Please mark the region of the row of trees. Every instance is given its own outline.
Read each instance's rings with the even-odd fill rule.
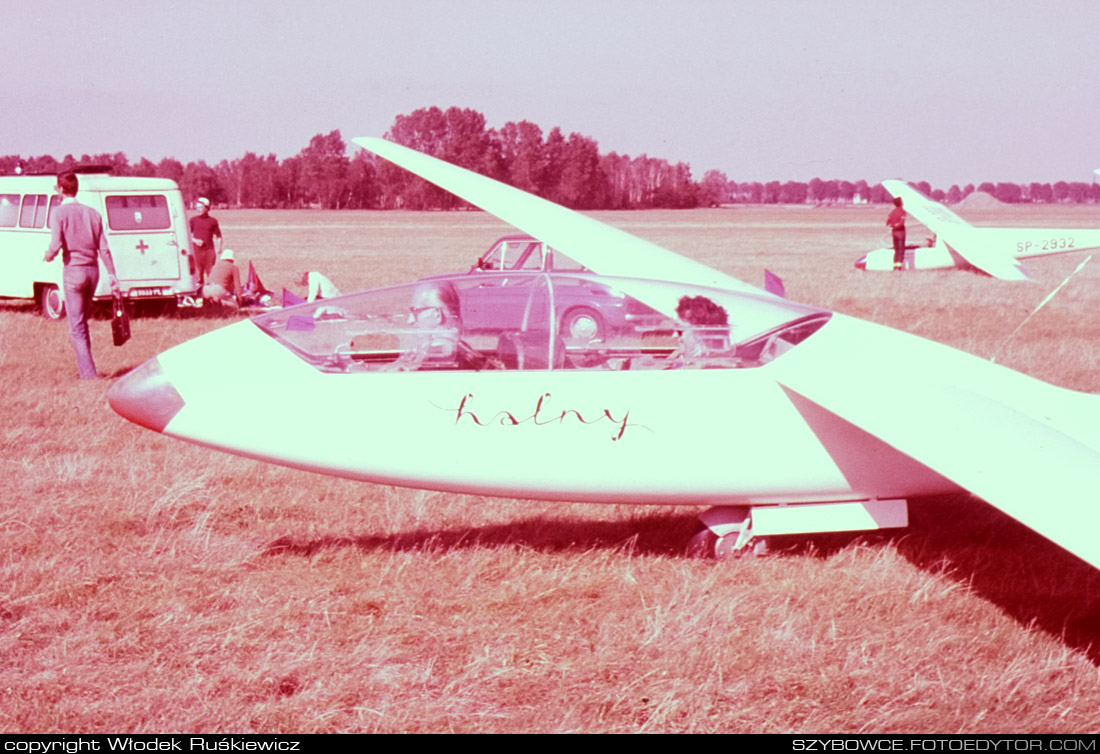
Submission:
[[[796,182],[728,182],[727,203],[779,203],[788,204],[811,203],[818,204],[841,203],[888,203],[892,199],[880,183],[870,187],[864,180],[855,182],[834,180],[826,181],[816,178],[808,183]],[[1006,203],[1100,203],[1100,183],[1070,182],[1017,184],[984,182],[977,186],[969,184],[961,188],[955,184],[948,190],[934,189],[925,181],[912,184],[920,191],[938,202],[958,203],[977,190]]]
[[[713,170],[701,185],[692,180],[690,166],[643,155],[633,158],[613,152],[601,156],[596,140],[575,132],[566,137],[557,126],[544,136],[540,127],[528,121],[509,122],[500,129],[487,129],[484,116],[474,110],[451,108],[445,111],[432,107],[398,117],[386,138],[499,180],[568,207],[584,209],[684,208],[723,202],[727,182],[725,176]],[[379,166],[380,206],[418,209],[456,206],[459,200],[385,162]]]
[[[187,163],[168,157],[155,164],[144,157],[137,163],[129,163],[124,153],[84,155],[78,159],[68,154],[60,161],[50,156],[23,158],[16,156],[0,156],[0,174],[23,173],[53,174],[85,165],[109,166],[113,175],[158,177],[171,179],[179,185],[188,203],[203,195],[217,205],[258,208],[294,208],[318,206],[329,208],[369,208],[375,206],[374,163],[361,149],[354,159],[347,159],[346,146],[338,130],[326,135],[319,134],[298,154],[280,161],[272,153],[263,158],[252,151],[233,161],[223,160],[212,167],[202,160]]]
[[[733,203],[887,203],[891,199],[881,185],[858,181],[813,179],[809,182],[735,182],[718,170],[707,171],[701,181],[693,180],[690,166],[644,155],[633,157],[612,152],[601,155],[596,140],[575,132],[566,137],[557,126],[544,135],[540,127],[527,121],[509,122],[499,129],[487,129],[484,115],[471,109],[430,107],[397,117],[386,138],[499,180],[568,207],[586,209],[688,208]],[[265,208],[363,208],[452,209],[466,205],[454,196],[358,148],[351,157],[339,130],[314,136],[299,154],[280,160],[272,153],[262,157],[253,152],[211,166],[203,161],[184,163],[170,157],[155,163],[143,158],[132,165],[123,153],[64,158],[0,156],[0,174],[16,172],[57,173],[83,164],[110,165],[116,175],[155,176],[176,180],[188,201],[204,195],[219,205]],[[916,188],[937,201],[958,202],[977,189],[1005,202],[1100,202],[1100,184],[1077,182],[1015,184],[990,182],[941,190],[921,181]]]

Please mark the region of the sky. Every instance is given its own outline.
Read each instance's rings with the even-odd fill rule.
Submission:
[[[484,114],[491,129],[520,119],[597,139],[601,151],[687,162],[697,180],[713,168],[738,181],[901,178],[942,188],[986,181],[1091,181],[1100,162],[1100,1],[936,0],[887,4],[878,0],[582,0],[412,0],[157,2],[102,0],[94,3],[21,3],[5,8],[0,154],[55,156],[124,152],[129,159],[232,160],[250,151],[283,159],[302,151],[313,135],[339,129],[344,138],[385,135],[397,116],[430,106],[471,108]]]

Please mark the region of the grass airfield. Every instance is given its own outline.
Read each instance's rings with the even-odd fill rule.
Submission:
[[[110,380],[79,383],[66,327],[40,319],[29,302],[0,302],[0,355],[3,576],[0,618],[0,732],[674,732],[1079,733],[1100,731],[1100,573],[982,502],[964,495],[915,501],[906,531],[780,539],[771,556],[717,562],[682,557],[697,510],[652,507],[569,505],[465,496],[356,483],[275,467],[164,438],[119,419],[105,403]],[[1100,394],[1100,258],[1093,261],[1011,339],[1005,339],[1084,256],[1077,253],[1027,262],[1036,284],[1008,283],[965,272],[882,274],[855,271],[855,258],[887,242],[884,208],[738,208],[681,212],[595,213],[598,218],[759,285],[766,267],[784,278],[789,297],[896,327],[975,353],[1065,387]],[[345,292],[468,267],[507,226],[482,213],[228,211],[216,213],[244,271],[251,258],[268,288],[277,291],[305,269],[320,269]],[[101,374],[118,375],[167,348],[239,318],[189,314],[138,317],[125,347],[111,347],[108,319],[92,321],[93,347]],[[999,208],[961,214],[976,225],[1098,227],[1100,209],[1076,207]],[[1082,526],[1096,526],[1097,491],[1082,489]]]

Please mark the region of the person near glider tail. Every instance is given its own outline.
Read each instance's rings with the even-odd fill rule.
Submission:
[[[894,252],[893,264],[894,270],[902,270],[904,265],[906,236],[905,223],[907,214],[903,207],[902,197],[893,198],[894,208],[887,217],[886,224],[891,229]]]

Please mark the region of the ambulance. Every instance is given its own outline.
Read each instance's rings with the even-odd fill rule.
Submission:
[[[104,217],[104,227],[123,295],[129,299],[172,302],[178,307],[195,307],[198,294],[198,272],[181,190],[174,181],[162,178],[112,176],[103,168],[78,168],[79,189],[76,200],[97,210]],[[59,319],[64,316],[64,297],[62,291],[63,262],[61,253],[50,263],[43,261],[51,239],[51,217],[62,198],[56,187],[57,175],[0,175],[0,297],[33,299],[46,318]],[[98,301],[111,297],[108,277],[101,261],[100,281],[95,296]]]

